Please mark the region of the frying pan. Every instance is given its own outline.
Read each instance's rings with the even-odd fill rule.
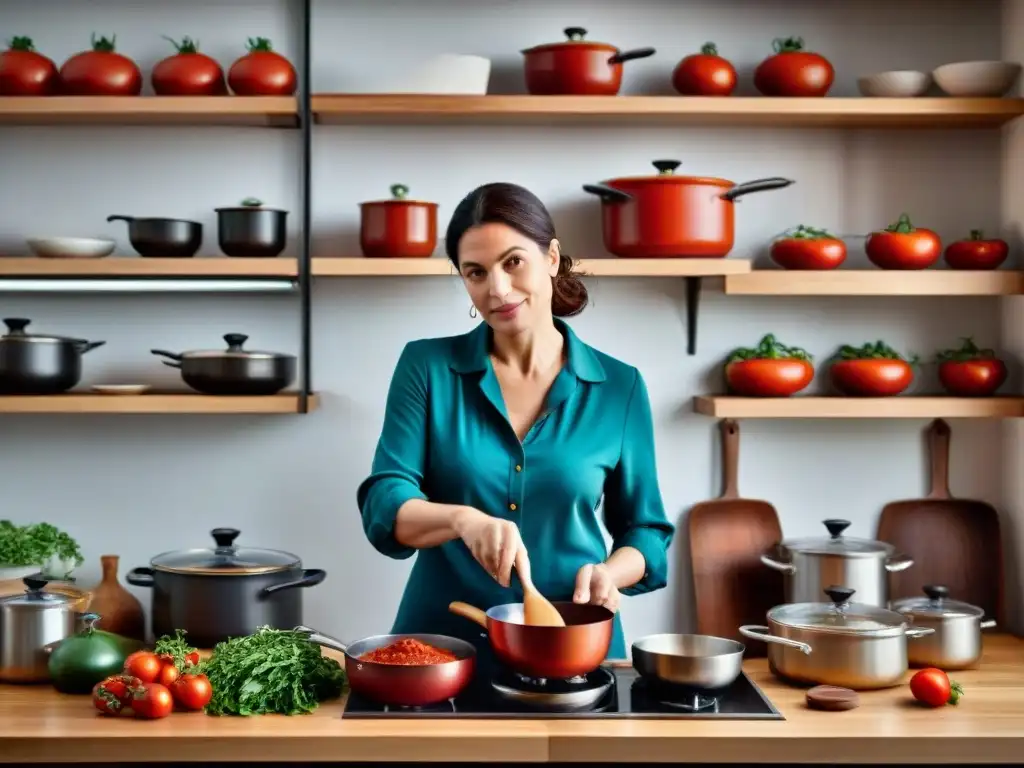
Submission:
[[[473,677],[476,661],[476,649],[468,642],[448,636],[433,634],[378,635],[347,644],[308,627],[298,626],[295,631],[307,633],[310,642],[342,652],[345,656],[345,671],[352,691],[383,705],[415,707],[436,704],[453,698],[465,689]],[[364,661],[360,656],[375,649],[389,645],[403,639],[414,639],[435,647],[453,652],[459,657],[456,661],[426,665],[398,665]]]
[[[641,638],[633,643],[631,656],[634,669],[644,678],[655,685],[694,695],[723,689],[729,686],[740,676],[745,648],[743,643],[731,639],[695,634],[659,634]]]
[[[486,630],[491,647],[499,660],[510,669],[531,678],[567,679],[593,672],[605,660],[612,640],[614,614],[604,607],[562,601],[553,603],[566,622],[566,627],[534,626],[524,624],[524,607],[521,602],[495,606],[486,612],[462,602],[453,602],[448,606],[450,611],[478,624]]]

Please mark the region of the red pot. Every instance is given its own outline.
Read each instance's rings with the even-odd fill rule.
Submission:
[[[432,256],[437,243],[437,203],[406,199],[409,190],[404,184],[391,185],[392,199],[360,203],[361,213],[360,242],[363,255],[367,257],[424,258]]]
[[[623,52],[611,44],[585,41],[586,29],[578,27],[564,29],[568,41],[536,46],[522,51],[525,58],[525,78],[528,92],[533,95],[597,95],[610,96],[617,95],[621,87],[623,62],[653,56],[655,48],[642,48]]]
[[[606,249],[615,256],[631,258],[686,257],[720,258],[727,255],[734,245],[734,201],[742,195],[787,187],[795,182],[784,178],[766,178],[739,184],[720,178],[678,176],[673,173],[681,163],[674,160],[660,160],[652,162],[659,172],[656,176],[619,178],[582,186],[583,190],[602,198],[603,239]]]

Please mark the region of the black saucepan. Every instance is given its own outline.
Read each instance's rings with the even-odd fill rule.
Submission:
[[[108,222],[119,220],[127,222],[130,243],[140,256],[154,258],[187,258],[195,256],[202,244],[203,234],[202,224],[193,221],[167,218],[139,218],[122,215],[112,215],[107,217]]]
[[[171,358],[163,364],[181,369],[182,379],[187,385],[201,393],[215,395],[272,395],[288,387],[294,380],[296,372],[296,356],[270,352],[247,351],[242,348],[247,339],[247,335],[231,333],[223,337],[229,347],[225,350],[207,350],[178,353],[152,348],[151,354]]]
[[[218,218],[218,244],[223,253],[230,257],[257,258],[270,258],[279,256],[285,250],[287,233],[286,229],[287,211],[262,207],[262,202],[254,198],[243,200],[240,207],[215,208]]]
[[[28,334],[25,330],[31,321],[23,318],[6,318],[2,320],[8,329],[8,333],[0,338],[0,394],[32,394],[41,395],[62,393],[77,385],[82,376],[82,355],[103,345],[105,341],[93,341],[57,336]]]

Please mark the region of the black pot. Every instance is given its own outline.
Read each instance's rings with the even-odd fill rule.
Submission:
[[[129,585],[153,588],[151,618],[153,636],[174,635],[175,628],[186,631],[189,643],[200,648],[210,648],[229,638],[252,634],[261,626],[290,630],[302,623],[302,588],[320,584],[326,577],[326,572],[318,569],[304,569],[298,557],[283,551],[239,548],[233,544],[240,533],[237,529],[219,528],[211,531],[217,547],[164,553],[152,559],[149,567],[134,568],[125,575]]]
[[[23,318],[4,318],[3,323],[8,327],[8,333],[0,338],[0,394],[25,394],[42,395],[63,393],[77,385],[82,376],[82,355],[103,345],[105,341],[89,341],[66,337],[27,334],[25,330],[31,321]]]
[[[130,243],[140,256],[152,258],[187,258],[195,256],[202,244],[203,234],[202,224],[194,221],[164,218],[138,218],[121,215],[112,215],[107,217],[108,222],[119,220],[127,222]]]
[[[201,393],[215,395],[272,395],[286,388],[293,382],[296,372],[296,360],[294,356],[270,352],[249,352],[242,348],[248,336],[241,334],[227,334],[223,337],[229,346],[227,350],[190,351],[181,354],[152,348],[152,354],[169,358],[174,362],[162,361],[167,366],[181,369],[184,383]]]
[[[279,256],[285,248],[287,232],[286,223],[288,212],[283,210],[264,208],[261,202],[255,199],[246,199],[240,207],[214,209],[218,216],[218,241],[220,249],[229,257],[255,258],[270,258]]]

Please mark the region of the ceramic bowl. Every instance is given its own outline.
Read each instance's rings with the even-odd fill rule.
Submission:
[[[40,237],[27,239],[28,246],[37,257],[46,258],[100,258],[110,255],[116,247],[115,241],[107,239],[68,237]]]
[[[970,61],[945,64],[935,69],[932,73],[935,81],[944,92],[953,97],[1002,97],[1013,87],[1021,73],[1021,65],[1013,62],[991,61]]]
[[[889,71],[858,78],[858,88],[863,96],[869,97],[904,98],[922,96],[930,87],[932,80],[932,76],[926,72],[909,71]]]

